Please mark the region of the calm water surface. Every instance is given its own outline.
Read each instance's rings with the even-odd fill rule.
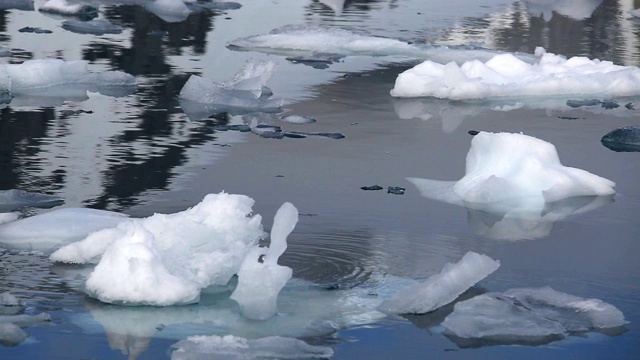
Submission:
[[[550,286],[559,291],[588,298],[599,298],[618,307],[630,322],[625,333],[615,336],[593,333],[541,346],[492,346],[463,350],[440,333],[443,314],[392,318],[338,331],[333,336],[305,338],[310,343],[333,347],[336,359],[512,358],[535,359],[636,359],[640,353],[640,264],[637,260],[640,229],[640,159],[637,153],[616,153],[599,144],[601,136],[615,128],[638,123],[638,111],[617,109],[596,111],[560,108],[552,104],[530,104],[514,111],[495,111],[496,104],[458,104],[434,99],[394,100],[388,95],[397,75],[417,63],[406,58],[347,57],[323,70],[290,62],[282,56],[229,50],[225,45],[237,37],[265,33],[283,24],[321,24],[414,42],[453,45],[481,45],[491,49],[532,53],[537,45],[566,56],[582,55],[640,67],[640,23],[624,13],[638,5],[630,1],[582,1],[570,11],[545,8],[522,1],[347,0],[340,15],[316,0],[243,1],[240,10],[196,12],[182,21],[168,22],[136,5],[118,5],[118,1],[86,1],[99,8],[100,16],[124,27],[123,34],[95,36],[71,33],[61,28],[62,18],[24,9],[0,6],[0,45],[11,49],[11,56],[0,59],[0,63],[19,63],[30,58],[88,59],[91,71],[121,70],[137,76],[139,87],[134,94],[120,98],[90,93],[87,99],[18,98],[0,110],[0,189],[17,188],[62,196],[66,206],[81,206],[119,211],[138,217],[180,211],[199,202],[206,194],[224,191],[249,195],[257,201],[254,208],[269,229],[276,209],[289,200],[303,213],[281,262],[293,268],[295,278],[323,285],[353,287],[380,273],[423,280],[471,249],[501,260],[501,267],[472,291],[502,291],[516,287]],[[148,359],[169,358],[171,344],[191,334],[205,333],[204,326],[185,313],[215,308],[214,294],[200,308],[124,309],[92,301],[77,289],[88,269],[51,264],[44,255],[0,251],[0,292],[9,291],[28,301],[28,313],[49,312],[54,320],[49,325],[28,327],[29,339],[16,347],[0,347],[0,359],[133,358]],[[536,224],[492,223],[477,212],[423,198],[405,177],[451,180],[462,178],[472,130],[523,132],[555,144],[563,164],[587,170],[617,182],[614,202],[554,222],[541,220]],[[176,98],[191,73],[222,81],[228,79],[248,60],[274,60],[279,67],[268,85],[286,102],[284,113],[316,116],[318,123],[305,125],[281,124],[289,130],[342,132],[347,138],[340,140],[320,138],[272,140],[237,132],[216,132],[210,128],[216,120],[188,121]],[[406,187],[405,195],[361,191],[361,186],[373,185]],[[51,35],[18,32],[26,25],[51,30]],[[228,334],[222,330],[209,329],[209,333]],[[516,233],[522,240],[510,241]]]

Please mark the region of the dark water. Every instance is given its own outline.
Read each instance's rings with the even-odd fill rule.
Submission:
[[[279,56],[228,50],[225,43],[237,37],[265,33],[282,24],[303,23],[336,26],[409,41],[456,45],[480,44],[491,49],[532,53],[537,45],[566,56],[581,55],[640,67],[640,22],[624,14],[638,5],[628,1],[581,1],[572,7],[586,12],[543,11],[526,2],[464,1],[433,2],[421,0],[347,1],[340,16],[318,1],[241,1],[243,8],[224,12],[200,11],[179,22],[167,22],[137,5],[114,5],[115,1],[93,1],[101,16],[124,27],[122,35],[79,35],[60,28],[62,18],[0,4],[0,46],[11,48],[11,56],[0,59],[1,63],[19,63],[29,58],[88,59],[92,70],[122,70],[138,77],[138,91],[127,97],[110,97],[92,93],[85,99],[66,100],[54,105],[37,98],[12,102],[0,111],[0,189],[17,188],[62,196],[66,206],[82,206],[119,211],[135,216],[176,212],[198,203],[207,193],[227,192],[245,194],[256,199],[255,212],[262,214],[267,230],[280,203],[290,200],[303,213],[281,262],[293,268],[294,277],[323,285],[356,286],[378,272],[422,280],[471,249],[501,260],[501,268],[480,284],[486,291],[501,291],[516,287],[550,286],[559,291],[588,298],[599,298],[618,307],[629,321],[625,333],[615,336],[591,333],[542,346],[492,346],[463,350],[441,334],[439,314],[390,319],[339,331],[335,336],[305,339],[311,343],[333,347],[336,359],[511,358],[598,359],[602,358],[635,359],[640,352],[640,266],[637,260],[640,200],[638,153],[616,153],[601,145],[600,137],[616,128],[638,123],[638,111],[617,109],[592,112],[580,109],[560,110],[544,105],[524,107],[513,111],[494,111],[488,104],[458,104],[433,99],[395,100],[388,95],[397,75],[416,63],[405,59],[360,57],[346,58],[324,70],[292,63]],[[467,130],[522,132],[554,143],[564,165],[581,168],[617,182],[614,202],[555,222],[514,226],[534,238],[515,242],[501,239],[501,229],[466,209],[422,198],[405,176],[452,180],[462,177],[471,138]],[[152,331],[114,324],[127,321],[145,323],[163,312],[132,313],[92,301],[76,290],[84,269],[52,264],[43,255],[0,252],[0,292],[9,291],[28,301],[28,312],[49,312],[54,320],[46,326],[28,327],[29,339],[16,347],[0,347],[0,358],[169,358],[171,344],[201,329],[187,322],[174,329]],[[291,130],[342,132],[347,138],[267,139],[241,132],[217,132],[211,129],[214,120],[190,122],[178,104],[177,95],[191,73],[222,81],[232,76],[247,59],[277,61],[278,69],[268,84],[277,96],[286,99],[285,112],[313,116],[319,122],[305,125],[281,124]],[[359,187],[373,185],[406,187],[405,195],[363,191]],[[51,30],[52,34],[20,33],[26,25]]]

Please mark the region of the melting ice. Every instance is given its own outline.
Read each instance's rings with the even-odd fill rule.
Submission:
[[[123,29],[121,26],[112,23],[105,19],[93,19],[89,21],[81,21],[69,20],[63,21],[62,26],[63,28],[72,32],[83,34],[92,34],[96,35],[111,34],[118,34],[122,33]]]
[[[12,294],[8,292],[0,293],[0,344],[7,346],[15,346],[29,337],[28,333],[21,328],[24,327],[43,324],[51,321],[50,315],[45,313],[34,315],[23,314],[26,307],[25,301],[17,298]]]
[[[583,198],[589,203],[596,197],[611,197],[614,193],[614,182],[580,169],[564,166],[560,162],[555,146],[545,141],[522,134],[481,132],[473,138],[466,160],[466,172],[464,177],[458,181],[444,181],[416,178],[408,178],[418,189],[423,196],[434,199],[497,215],[501,218],[508,217],[519,219],[542,220],[545,215],[550,214],[547,220],[556,220],[589,206],[579,200],[575,208],[572,200]]]
[[[451,62],[444,64],[428,60],[398,75],[391,95],[395,97],[432,97],[456,100],[497,98],[504,97],[556,97],[579,96],[611,97],[640,95],[640,67],[616,65],[609,61],[592,60],[585,57],[573,57],[568,59],[560,55],[549,53],[538,47],[535,54],[541,57],[536,63],[530,64],[511,54],[499,54],[484,62],[478,59],[465,62],[461,65]]]

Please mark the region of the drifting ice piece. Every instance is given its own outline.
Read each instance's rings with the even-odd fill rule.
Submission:
[[[440,273],[432,276],[424,282],[408,286],[400,290],[390,299],[380,305],[379,310],[387,313],[400,314],[423,314],[437,309],[451,302],[471,287],[499,268],[499,261],[494,260],[487,256],[468,251],[463,258],[456,264],[447,263]]]
[[[541,55],[537,63],[531,64],[521,60],[512,54],[504,54],[496,55],[486,62],[476,60],[468,61],[460,66],[453,62],[443,64],[428,60],[400,74],[390,94],[395,97],[433,97],[452,100],[485,99],[508,97],[512,98],[537,97],[597,96],[604,97],[640,95],[640,67],[615,65],[609,61],[591,60],[585,57],[574,57],[567,59],[563,56],[547,53],[542,48],[538,48],[535,53]]]
[[[24,331],[18,326],[14,324],[10,323],[0,323],[0,344],[7,346],[13,346],[17,345],[28,338],[28,334]]]
[[[320,358],[329,358],[333,356],[333,350],[328,347],[310,345],[299,339],[274,336],[265,337],[257,339],[248,339],[231,335],[222,337],[214,335],[212,336],[192,336],[173,345],[174,350],[170,359],[175,360],[202,358],[247,359],[262,358],[285,359]]]
[[[268,249],[255,247],[246,257],[238,273],[238,285],[231,296],[239,305],[244,316],[251,319],[264,320],[274,315],[277,311],[277,299],[281,289],[292,276],[292,268],[278,265],[277,260],[285,252],[287,245],[286,239],[293,230],[298,220],[298,211],[291,203],[284,203],[276,214],[271,234],[271,243]]]
[[[186,20],[191,12],[182,0],[155,0],[146,4],[145,3],[145,8],[150,12],[154,14],[163,20],[169,23],[180,22]]]
[[[80,4],[71,4],[65,0],[49,0],[41,5],[38,10],[42,12],[66,16],[74,16],[79,17],[85,19],[90,19],[96,17],[98,14],[98,9],[86,5]]]
[[[123,29],[121,26],[112,23],[105,19],[93,19],[89,21],[78,21],[68,20],[62,22],[62,27],[65,29],[75,33],[86,34],[93,34],[97,35],[110,34],[118,34],[122,33]]]

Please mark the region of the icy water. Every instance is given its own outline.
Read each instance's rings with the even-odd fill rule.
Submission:
[[[195,12],[185,19],[161,18],[131,1],[87,1],[99,10],[99,16],[125,28],[121,34],[76,34],[60,27],[65,18],[35,11],[21,1],[0,2],[0,45],[12,51],[0,63],[19,63],[28,59],[89,60],[91,71],[120,70],[136,75],[139,84],[135,94],[116,98],[89,92],[88,99],[17,98],[0,111],[0,189],[21,189],[59,195],[66,205],[108,209],[138,217],[181,211],[199,202],[206,194],[224,191],[251,196],[267,230],[276,211],[285,200],[296,204],[302,215],[280,262],[293,268],[294,280],[283,292],[281,308],[306,306],[300,283],[324,289],[351,289],[383,274],[423,280],[471,250],[499,259],[502,266],[471,292],[502,291],[513,288],[547,286],[577,296],[600,299],[619,308],[629,322],[621,334],[586,333],[542,346],[488,346],[463,349],[443,335],[440,324],[448,311],[418,316],[375,318],[324,336],[297,335],[312,344],[332,347],[335,359],[515,358],[524,359],[636,359],[640,353],[640,266],[637,260],[640,229],[640,154],[611,151],[600,143],[601,136],[616,128],[638,123],[639,110],[559,107],[554,103],[500,104],[451,102],[432,99],[400,100],[388,95],[397,75],[418,62],[399,56],[352,56],[318,68],[288,60],[282,55],[229,49],[225,44],[239,37],[262,34],[285,24],[316,24],[417,43],[482,46],[493,50],[532,53],[537,45],[566,56],[582,55],[640,67],[640,22],[625,14],[635,6],[632,1],[586,0],[556,7],[506,1],[349,0],[338,13],[320,2],[309,0],[240,1],[241,9]],[[9,291],[28,302],[27,313],[51,313],[52,322],[25,328],[31,337],[16,347],[0,347],[0,359],[170,358],[172,344],[193,334],[234,334],[246,337],[296,333],[296,324],[231,321],[217,326],[215,320],[235,316],[227,294],[204,294],[201,305],[169,308],[125,308],[92,301],[77,289],[88,269],[50,263],[46,256],[0,250],[0,292]],[[554,143],[564,165],[580,168],[615,181],[617,194],[611,203],[554,221],[507,224],[488,220],[481,213],[423,198],[405,177],[456,180],[464,176],[465,156],[472,138],[468,130],[522,132]],[[343,133],[345,138],[267,139],[248,133],[212,130],[215,119],[189,121],[176,97],[191,73],[222,81],[228,79],[248,60],[273,60],[279,65],[268,86],[286,102],[283,114],[311,115],[319,121],[312,124],[275,123],[289,130]],[[19,31],[25,26],[51,30],[50,35]],[[406,188],[404,195],[387,194],[388,185]],[[383,191],[363,191],[360,186],[382,185]],[[309,302],[309,313],[322,312]]]

